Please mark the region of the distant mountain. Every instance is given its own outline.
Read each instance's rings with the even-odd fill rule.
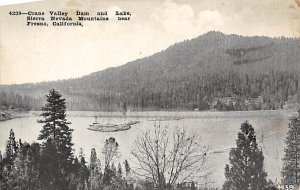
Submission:
[[[209,32],[196,38],[177,43],[162,51],[151,56],[136,60],[119,67],[111,68],[88,75],[81,78],[31,84],[0,86],[0,90],[7,94],[13,92],[14,95],[27,96],[27,101],[32,101],[37,103],[26,103],[30,108],[37,109],[42,105],[42,95],[46,94],[50,88],[54,88],[60,91],[68,99],[68,109],[73,110],[87,110],[120,111],[125,109],[136,110],[160,110],[164,109],[173,110],[181,109],[198,110],[216,109],[223,110],[281,109],[290,102],[296,103],[300,97],[300,62],[300,42],[299,38],[273,38],[256,36],[252,37],[246,37],[235,35],[228,35],[218,32]],[[0,105],[3,105],[3,101],[0,96]]]

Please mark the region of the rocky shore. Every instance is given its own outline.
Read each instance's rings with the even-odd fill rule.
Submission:
[[[12,119],[21,117],[26,113],[28,113],[22,109],[9,109],[7,110],[0,110],[0,122],[3,121],[9,120]]]

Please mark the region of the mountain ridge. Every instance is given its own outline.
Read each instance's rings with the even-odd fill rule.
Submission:
[[[165,49],[150,56],[132,61],[120,66],[109,68],[78,78],[47,82],[0,86],[0,90],[7,92],[12,91],[21,95],[38,98],[52,88],[60,90],[69,99],[71,107],[81,110],[104,110],[108,111],[121,110],[124,103],[132,109],[198,109],[202,110],[211,109],[212,105],[216,98],[233,97],[244,99],[249,97],[254,98],[261,96],[274,96],[269,93],[282,94],[285,88],[294,88],[282,97],[273,97],[269,100],[281,99],[274,101],[281,105],[266,106],[264,109],[279,108],[293,96],[298,96],[299,65],[300,55],[298,51],[300,42],[299,38],[289,38],[283,37],[275,38],[255,36],[250,38],[232,34],[228,35],[213,31],[204,34],[195,38],[174,44]],[[262,86],[270,88],[268,93]],[[263,105],[269,98],[264,97]],[[83,104],[90,105],[84,108]],[[82,108],[78,108],[80,103]],[[238,110],[247,108],[239,108]]]

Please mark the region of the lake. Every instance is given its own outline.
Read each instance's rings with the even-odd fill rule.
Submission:
[[[154,124],[159,121],[150,121],[154,118],[175,117],[184,117],[180,120],[160,121],[161,125],[168,127],[169,131],[183,127],[189,131],[194,131],[201,140],[202,145],[212,145],[212,149],[208,154],[208,160],[214,167],[213,179],[216,187],[221,187],[225,179],[224,174],[224,167],[229,161],[229,154],[230,148],[235,147],[235,143],[240,127],[241,123],[247,120],[255,129],[259,145],[262,149],[265,157],[265,169],[268,174],[268,178],[274,181],[279,181],[284,147],[284,142],[288,129],[288,120],[294,113],[293,111],[280,110],[276,111],[260,111],[238,112],[129,112],[125,118],[121,113],[76,112],[68,112],[68,120],[73,123],[70,127],[74,129],[73,136],[73,141],[75,145],[75,154],[78,154],[80,148],[82,148],[87,161],[89,160],[91,148],[96,148],[97,154],[101,160],[101,152],[105,139],[111,137],[115,137],[120,146],[119,149],[121,155],[118,161],[122,162],[127,158],[132,166],[135,166],[130,155],[130,150],[136,138],[144,130],[153,128]],[[16,138],[30,143],[36,140],[42,127],[37,121],[38,117],[34,116],[39,113],[33,112],[33,116],[14,119],[8,121],[0,122],[0,149],[3,154],[10,129],[14,130]],[[101,116],[97,122],[112,123],[122,123],[132,120],[138,120],[142,122],[132,126],[131,130],[106,133],[88,130],[87,127],[96,120],[93,116]]]

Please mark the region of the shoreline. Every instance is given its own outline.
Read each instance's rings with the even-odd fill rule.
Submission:
[[[297,113],[295,109],[288,109],[286,110],[263,110],[241,111],[211,111],[213,110],[207,111],[147,111],[127,112],[125,116],[122,112],[108,112],[86,111],[67,111],[67,117],[113,117],[128,117],[128,118],[132,117],[136,117],[158,119],[169,119],[181,117],[184,118],[226,118],[249,117],[268,117],[275,118],[279,116],[287,117],[291,117],[293,115]],[[31,111],[9,110],[0,110],[0,122],[2,122],[14,119],[28,117],[38,117],[42,111]]]
[[[125,116],[122,112],[108,112],[86,111],[67,111],[67,116],[70,117],[126,117],[130,117],[153,118],[175,118],[179,117],[188,118],[224,118],[247,117],[268,117],[287,116],[289,117],[296,113],[296,110],[292,109],[288,109],[286,110],[264,110],[242,111],[186,111],[147,111],[127,112]],[[32,116],[38,116],[42,111],[31,111],[28,113]]]
[[[29,117],[31,116],[30,111],[26,111],[17,109],[14,109],[10,110],[0,110],[0,122],[6,121],[18,118]]]

